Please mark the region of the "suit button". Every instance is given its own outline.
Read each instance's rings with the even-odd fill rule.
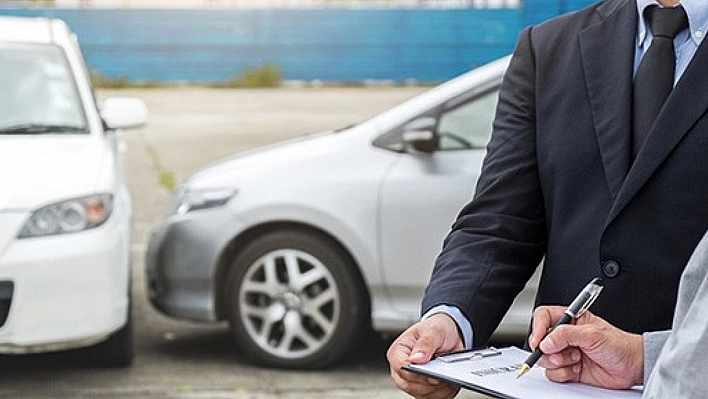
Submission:
[[[602,267],[603,273],[606,277],[611,278],[615,277],[619,274],[620,268],[619,264],[615,261],[613,260],[609,260],[604,263]]]

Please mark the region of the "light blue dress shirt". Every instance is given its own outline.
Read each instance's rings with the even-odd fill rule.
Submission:
[[[680,2],[686,12],[689,22],[689,28],[675,37],[674,44],[676,55],[676,65],[674,85],[676,84],[692,59],[704,38],[708,33],[708,0],[684,0]],[[653,38],[652,32],[648,27],[644,18],[643,11],[648,5],[661,5],[655,0],[637,0],[638,22],[634,64],[634,74],[636,72],[642,57],[649,47]],[[438,305],[424,314],[422,320],[438,313],[445,313],[454,319],[462,335],[466,349],[471,349],[473,339],[473,329],[471,323],[462,313],[459,308],[447,305]]]
[[[705,0],[684,0],[680,2],[685,10],[689,21],[689,28],[678,34],[674,40],[674,44],[676,55],[676,64],[674,84],[676,84],[692,59],[705,36],[708,35],[708,2]],[[649,29],[645,20],[643,10],[650,5],[659,5],[658,1],[650,0],[637,0],[637,7],[639,16],[638,23],[637,39],[635,52],[634,67],[635,75],[641,59],[648,49],[653,38],[651,29]]]

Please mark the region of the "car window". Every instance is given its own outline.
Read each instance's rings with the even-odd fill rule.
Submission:
[[[495,114],[499,91],[495,90],[443,112],[439,118],[437,132],[439,137],[438,150],[450,150],[476,148],[485,148],[490,138],[492,131],[492,124]]]
[[[6,44],[0,46],[0,120],[0,133],[10,134],[71,133],[87,132],[85,117],[78,92],[63,51],[59,47],[51,45],[36,45]]]

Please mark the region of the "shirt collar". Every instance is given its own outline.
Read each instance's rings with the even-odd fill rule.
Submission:
[[[680,3],[684,8],[687,14],[691,36],[696,45],[700,45],[703,39],[708,33],[708,1],[704,0],[682,0]],[[638,19],[637,44],[639,48],[643,47],[647,34],[647,26],[644,17],[644,9],[650,5],[660,5],[656,0],[637,0]]]

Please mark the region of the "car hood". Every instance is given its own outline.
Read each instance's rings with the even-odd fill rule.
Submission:
[[[18,137],[0,138],[0,180],[2,187],[0,191],[0,209],[26,210],[59,200],[88,194],[101,189],[97,185],[100,174],[104,172],[107,152],[104,146],[98,145],[95,137],[85,136],[70,137],[43,136],[39,137]]]
[[[358,132],[353,129],[340,132],[324,132],[282,142],[248,151],[223,159],[198,170],[186,179],[185,183],[192,188],[215,187],[229,187],[237,180],[253,177],[265,180],[268,176],[277,175],[279,181],[286,181],[289,174],[302,174],[304,170],[326,167],[334,167],[346,162],[360,152],[362,145]],[[367,148],[372,144],[363,143]],[[307,164],[306,168],[297,166]]]

